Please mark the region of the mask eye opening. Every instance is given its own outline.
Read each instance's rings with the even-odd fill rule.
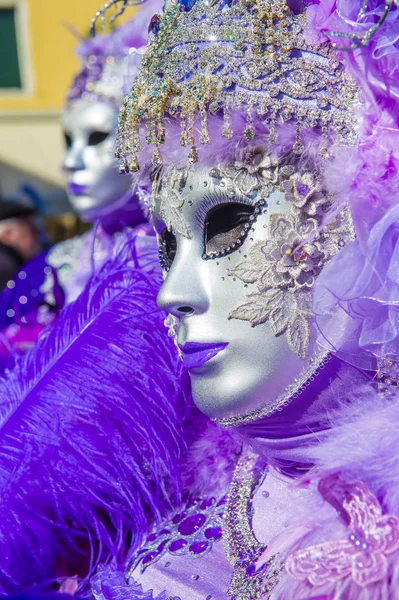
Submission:
[[[242,203],[227,203],[221,204],[213,208],[209,213],[205,221],[204,236],[204,249],[202,257],[205,260],[223,257],[232,253],[241,247],[246,239],[257,218],[267,204],[266,200],[262,198],[257,201],[254,205],[250,205]]]
[[[108,138],[110,134],[109,132],[99,131],[94,131],[89,135],[88,140],[88,145],[90,146],[94,146],[98,145],[102,143]]]
[[[64,139],[66,148],[69,149],[72,147],[72,136],[69,134],[65,132],[64,133]]]
[[[174,234],[165,227],[160,235],[160,240],[159,244],[158,255],[161,266],[162,269],[167,272],[169,271],[171,267],[176,254],[177,246],[176,238]]]

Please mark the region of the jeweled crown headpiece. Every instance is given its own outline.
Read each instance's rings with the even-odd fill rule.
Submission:
[[[119,108],[125,96],[129,91],[138,72],[141,60],[143,48],[147,41],[147,23],[150,15],[154,9],[154,4],[159,6],[159,2],[149,2],[140,9],[139,13],[122,25],[106,35],[97,35],[92,39],[86,41],[77,50],[82,62],[81,70],[77,74],[67,95],[67,102],[81,98],[87,100],[96,102],[101,99],[112,102]]]
[[[151,35],[139,72],[130,95],[125,98],[121,111],[117,140],[116,158],[122,162],[121,168],[126,172],[139,170],[137,155],[141,148],[140,128],[143,123],[147,127],[146,143],[155,145],[152,161],[155,166],[162,163],[160,146],[166,142],[165,117],[169,115],[179,118],[181,123],[181,146],[190,146],[188,159],[191,163],[198,161],[197,144],[209,144],[208,115],[222,110],[224,115],[223,137],[233,137],[229,114],[236,110],[246,110],[247,125],[243,136],[249,140],[254,136],[253,121],[255,111],[268,125],[270,143],[274,143],[278,122],[294,120],[296,124],[296,136],[293,152],[302,153],[301,131],[303,127],[320,128],[323,138],[321,153],[327,153],[329,135],[350,135],[353,131],[353,116],[348,110],[357,99],[357,87],[347,74],[328,43],[312,46],[306,43],[304,32],[307,17],[303,14],[295,15],[288,9],[285,0],[199,0],[184,7],[178,0],[170,0],[162,15],[154,16],[150,25]],[[199,117],[202,125],[198,141],[195,135],[195,121]]]

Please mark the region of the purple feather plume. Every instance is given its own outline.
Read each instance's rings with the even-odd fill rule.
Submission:
[[[163,323],[165,314],[156,307],[156,296],[160,280],[131,265],[131,248],[126,245],[116,258],[105,265],[99,275],[95,275],[79,299],[64,309],[55,324],[39,341],[36,348],[18,361],[15,368],[0,383],[0,593],[14,594],[34,584],[50,582],[56,577],[80,575],[84,579],[98,562],[110,555],[122,560],[127,546],[138,543],[150,524],[159,521],[165,511],[179,499],[180,483],[175,467],[183,446],[179,424],[186,410],[188,384],[181,376],[181,368],[173,342],[167,335]]]

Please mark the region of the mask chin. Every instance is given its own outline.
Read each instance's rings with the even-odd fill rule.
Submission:
[[[87,208],[76,210],[83,221],[88,222],[93,222],[98,219],[107,218],[111,218],[112,216],[124,211],[125,208],[129,206],[130,210],[137,208],[137,211],[141,211],[138,201],[129,189],[122,197],[104,204],[98,203],[87,203]]]
[[[85,221],[85,215],[93,211],[94,213],[98,209],[98,205],[96,201],[93,197],[89,196],[75,196],[71,194],[68,194],[68,198],[71,205],[76,213]]]

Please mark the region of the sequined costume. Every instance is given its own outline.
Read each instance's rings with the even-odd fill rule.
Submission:
[[[192,380],[194,400],[237,440],[227,459],[215,435],[188,459],[185,501],[131,553],[125,566],[103,565],[91,582],[95,600],[303,600],[318,599],[371,600],[396,598],[399,582],[398,420],[397,216],[398,196],[398,55],[396,30],[399,17],[398,2],[286,2],[180,2],[173,0],[151,22],[152,34],[135,83],[121,110],[117,152],[122,167],[153,183],[149,204],[159,243],[165,281],[157,301],[172,314],[168,321]],[[235,394],[246,393],[240,372],[229,396],[221,384],[222,372],[239,355],[235,371],[246,358],[241,321],[257,347],[250,359],[264,366],[251,375],[264,383],[263,398],[248,395],[248,404],[234,404]],[[251,332],[261,327],[274,354]],[[196,460],[205,463],[209,455],[213,460],[198,477]],[[272,371],[279,352],[290,363]],[[242,303],[230,306],[241,287]],[[226,341],[219,333],[242,333]]]

